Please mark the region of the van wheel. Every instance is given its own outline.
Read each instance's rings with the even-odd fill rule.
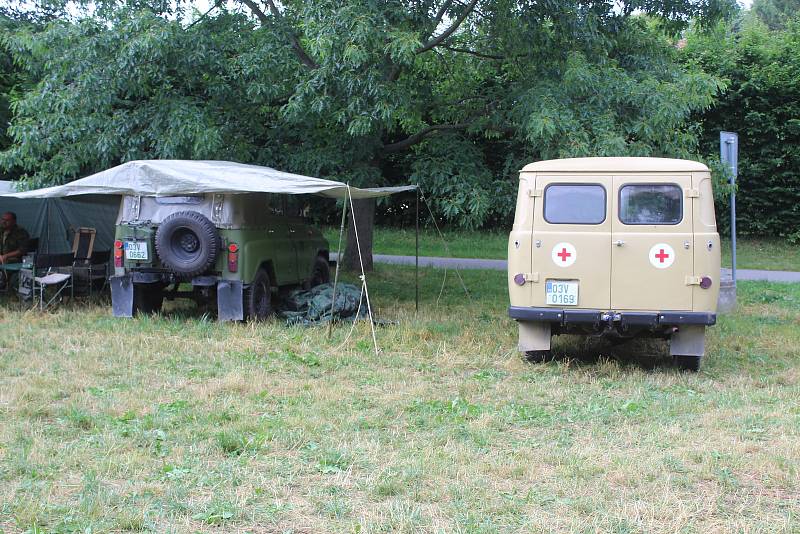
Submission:
[[[258,269],[250,286],[245,292],[244,297],[244,306],[248,319],[259,321],[264,320],[273,313],[271,287],[269,275],[263,267]]]
[[[701,356],[676,355],[672,357],[676,366],[682,371],[698,372],[700,368]]]
[[[161,311],[164,297],[162,288],[160,286],[151,284],[135,284],[133,296],[133,315],[157,313]]]
[[[315,287],[319,285],[329,283],[330,281],[330,268],[327,260],[321,256],[317,256],[315,261],[310,280],[310,287]]]
[[[553,361],[554,358],[551,350],[536,350],[525,352],[525,358],[528,362],[533,363],[543,363]]]

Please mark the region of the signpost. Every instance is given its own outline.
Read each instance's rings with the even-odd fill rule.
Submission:
[[[730,202],[731,214],[730,218],[731,222],[731,240],[732,262],[732,280],[735,288],[736,284],[736,221],[735,198],[735,188],[738,169],[738,133],[726,132],[722,131],[720,134],[720,154],[721,162],[728,165],[732,171],[730,180],[731,188],[731,198]]]

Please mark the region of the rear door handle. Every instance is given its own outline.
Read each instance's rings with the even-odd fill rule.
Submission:
[[[615,245],[619,247],[623,246],[626,243],[622,240],[618,240],[614,242]]]

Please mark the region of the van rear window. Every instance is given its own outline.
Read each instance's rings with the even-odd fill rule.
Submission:
[[[622,223],[631,225],[642,224],[655,224],[674,225],[679,223],[682,219],[682,201],[683,193],[681,187],[673,184],[637,184],[633,185],[624,185],[620,190],[620,199],[619,218]]]
[[[545,188],[544,197],[544,217],[547,222],[553,224],[601,224],[606,218],[606,192],[603,186],[595,184],[551,184]]]

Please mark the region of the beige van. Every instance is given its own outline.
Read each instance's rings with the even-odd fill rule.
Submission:
[[[707,166],[693,161],[655,158],[580,158],[534,162],[521,170],[515,217],[508,248],[509,315],[519,324],[519,349],[532,361],[550,360],[551,336],[561,334],[602,335],[622,340],[640,336],[669,339],[670,351],[680,368],[697,371],[705,349],[705,327],[715,324],[720,274],[720,243],[716,227],[711,178]]]

